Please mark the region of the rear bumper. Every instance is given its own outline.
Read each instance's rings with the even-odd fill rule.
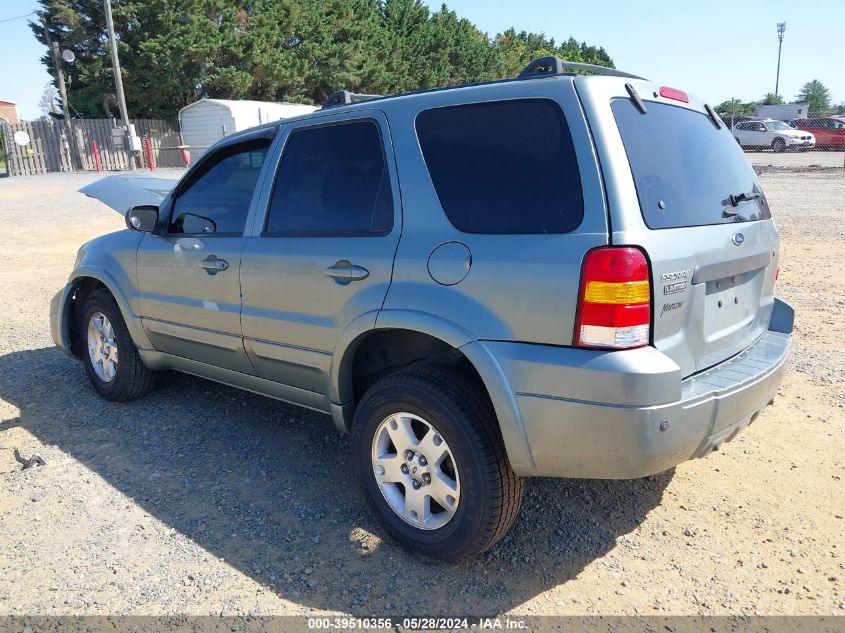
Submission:
[[[502,343],[488,343],[511,384],[534,465],[532,475],[543,476],[620,479],[642,477],[663,471],[687,460],[704,456],[733,438],[772,402],[784,374],[792,340],[792,308],[778,300],[771,328],[741,353],[712,368],[681,381],[678,366],[654,348],[607,352]]]

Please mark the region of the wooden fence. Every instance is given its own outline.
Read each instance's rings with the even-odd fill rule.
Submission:
[[[183,167],[180,132],[178,122],[150,119],[136,119],[132,121],[138,135],[142,140],[142,152],[132,159],[124,147],[122,138],[116,138],[111,134],[116,122],[112,119],[74,119],[69,122],[70,132],[68,139],[63,120],[44,119],[29,122],[3,123],[1,128],[8,172],[10,176],[76,171],[92,171],[97,169],[94,146],[95,141],[102,171],[128,170],[130,160],[134,160],[137,168],[148,168],[143,139],[149,138],[154,167]],[[29,142],[23,146],[15,142],[14,135],[22,130],[29,136]]]

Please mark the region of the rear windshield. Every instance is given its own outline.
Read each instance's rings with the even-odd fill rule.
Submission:
[[[646,114],[641,114],[630,99],[615,99],[611,105],[624,144],[635,182],[643,217],[649,229],[657,229],[752,221],[771,218],[769,208],[754,171],[733,137],[724,127],[717,130],[707,115],[680,107],[648,102]]]

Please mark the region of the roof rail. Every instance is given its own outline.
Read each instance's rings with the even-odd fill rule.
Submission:
[[[526,79],[565,74],[571,70],[578,70],[587,71],[598,75],[602,75],[635,79],[645,79],[642,77],[618,70],[602,66],[597,65],[563,60],[555,56],[548,56],[536,59],[529,63],[522,72],[518,75],[518,79]]]
[[[345,90],[342,90],[331,93],[325,101],[322,106],[323,109],[356,103],[358,103],[382,97],[382,95],[355,93]]]

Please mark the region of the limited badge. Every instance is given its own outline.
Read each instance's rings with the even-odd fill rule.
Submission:
[[[667,295],[672,294],[683,291],[687,288],[687,281],[685,280],[683,281],[677,282],[664,285],[664,294]]]

